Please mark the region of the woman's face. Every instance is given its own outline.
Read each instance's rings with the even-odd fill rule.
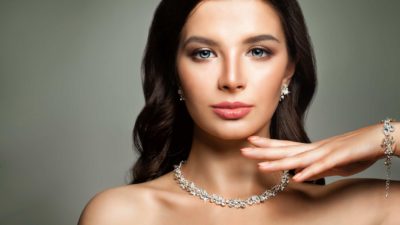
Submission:
[[[186,106],[198,131],[226,140],[243,139],[251,135],[269,136],[270,121],[279,102],[282,84],[288,84],[295,68],[289,59],[285,38],[279,16],[272,7],[263,1],[253,0],[220,1],[208,0],[200,3],[189,16],[183,28],[177,56],[177,67]]]

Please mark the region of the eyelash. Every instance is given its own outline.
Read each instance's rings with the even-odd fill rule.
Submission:
[[[199,50],[195,50],[191,55],[194,59],[201,60],[205,60],[209,58],[211,54],[215,55],[211,50],[207,49],[197,49]],[[253,57],[260,58],[268,57],[268,56],[272,55],[272,53],[271,51],[260,47],[257,47],[252,49],[245,55],[253,53]],[[254,51],[258,50],[257,51],[261,50],[263,54],[262,56],[254,56]],[[208,53],[208,57],[201,57],[200,54],[203,53]]]
[[[261,51],[263,54],[263,56],[256,56],[252,55],[257,58],[262,58],[267,57],[273,54],[272,53],[271,51],[260,47],[256,47],[256,48],[251,49],[248,54],[251,53],[255,53],[253,52],[257,50],[261,50]]]
[[[211,50],[207,49],[197,49],[199,50],[195,50],[191,55],[194,59],[203,60],[207,59],[210,57],[205,58],[201,57],[200,54],[206,52],[211,53],[209,54],[213,54],[215,55]]]

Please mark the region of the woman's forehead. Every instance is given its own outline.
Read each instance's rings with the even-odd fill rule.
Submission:
[[[199,3],[189,16],[182,30],[182,39],[185,39],[190,36],[203,36],[228,42],[229,41],[239,41],[247,37],[262,34],[272,35],[284,43],[284,35],[279,15],[274,8],[264,1],[260,0],[207,0]]]

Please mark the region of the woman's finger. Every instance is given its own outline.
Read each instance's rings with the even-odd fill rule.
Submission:
[[[241,149],[243,155],[249,158],[257,159],[274,160],[281,159],[287,157],[291,157],[307,151],[311,150],[311,146],[307,145],[295,145],[297,146],[281,147],[259,148],[245,148]]]
[[[256,148],[250,148],[250,147],[242,149],[242,154],[250,158],[259,159],[268,159],[273,160],[280,159],[286,157],[290,157],[301,153],[307,151],[311,150],[316,147],[313,144],[296,142],[284,140],[277,140],[259,137],[253,136],[249,138],[252,144],[256,146]]]
[[[316,180],[330,176],[334,176],[339,174],[341,173],[339,173],[334,170],[329,170],[327,171],[326,171],[322,173],[315,175],[311,177],[305,177],[301,179],[295,178],[297,179],[293,179],[294,177],[292,179],[296,182],[300,182]],[[297,176],[297,173],[296,174]]]
[[[283,147],[294,146],[307,145],[312,146],[315,148],[333,140],[333,139],[337,139],[343,136],[344,135],[340,135],[336,136],[321,140],[311,143],[296,142],[294,141],[285,140],[273,139],[256,136],[252,136],[248,138],[248,141],[252,144],[258,147]]]
[[[371,165],[375,163],[375,160],[370,160],[366,161],[362,161],[354,162],[345,166],[342,166],[338,165],[332,168],[328,168],[317,171],[320,169],[309,167],[304,169],[300,173],[293,177],[293,179],[297,182],[301,182],[307,180],[313,180],[328,176],[349,176],[357,173],[362,171],[366,168],[370,167]]]
[[[322,160],[320,161],[315,163],[308,167],[304,169],[299,173],[294,176],[293,179],[298,182],[301,182],[305,180],[309,180],[314,177],[320,174],[321,176],[322,174],[322,173],[334,167],[334,163],[333,160]]]
[[[317,161],[311,165],[305,168],[299,173],[292,178],[297,181],[301,181],[308,180],[317,176],[325,175],[329,174],[329,176],[335,175],[339,175],[343,176],[356,171],[359,166],[356,166],[357,163],[353,161],[357,159],[353,156],[357,154],[352,154],[348,151],[334,151],[324,156]],[[364,164],[371,163],[366,161]],[[334,169],[338,167],[340,169]]]
[[[248,141],[252,144],[259,147],[277,147],[294,146],[304,144],[304,143],[297,142],[285,140],[281,140],[265,138],[257,136],[252,136],[248,138]]]
[[[258,163],[260,170],[265,171],[287,170],[290,169],[303,168],[307,167],[318,160],[326,154],[324,150],[322,149],[317,150],[304,152],[292,157],[286,158],[281,158],[283,159],[267,162],[262,162]]]

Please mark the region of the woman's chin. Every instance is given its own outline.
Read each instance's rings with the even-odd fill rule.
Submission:
[[[256,132],[253,130],[245,130],[229,129],[225,129],[227,130],[217,131],[212,135],[222,140],[227,140],[231,141],[236,140],[245,140],[250,136],[254,134]]]
[[[236,140],[240,141],[247,140],[248,137],[255,135],[263,136],[267,135],[269,126],[261,121],[256,121],[243,120],[239,121],[216,121],[212,123],[208,122],[208,123],[199,124],[195,125],[195,132],[202,136],[210,136],[222,140],[232,141]],[[259,126],[263,123],[264,125]],[[198,126],[201,124],[202,126]]]

